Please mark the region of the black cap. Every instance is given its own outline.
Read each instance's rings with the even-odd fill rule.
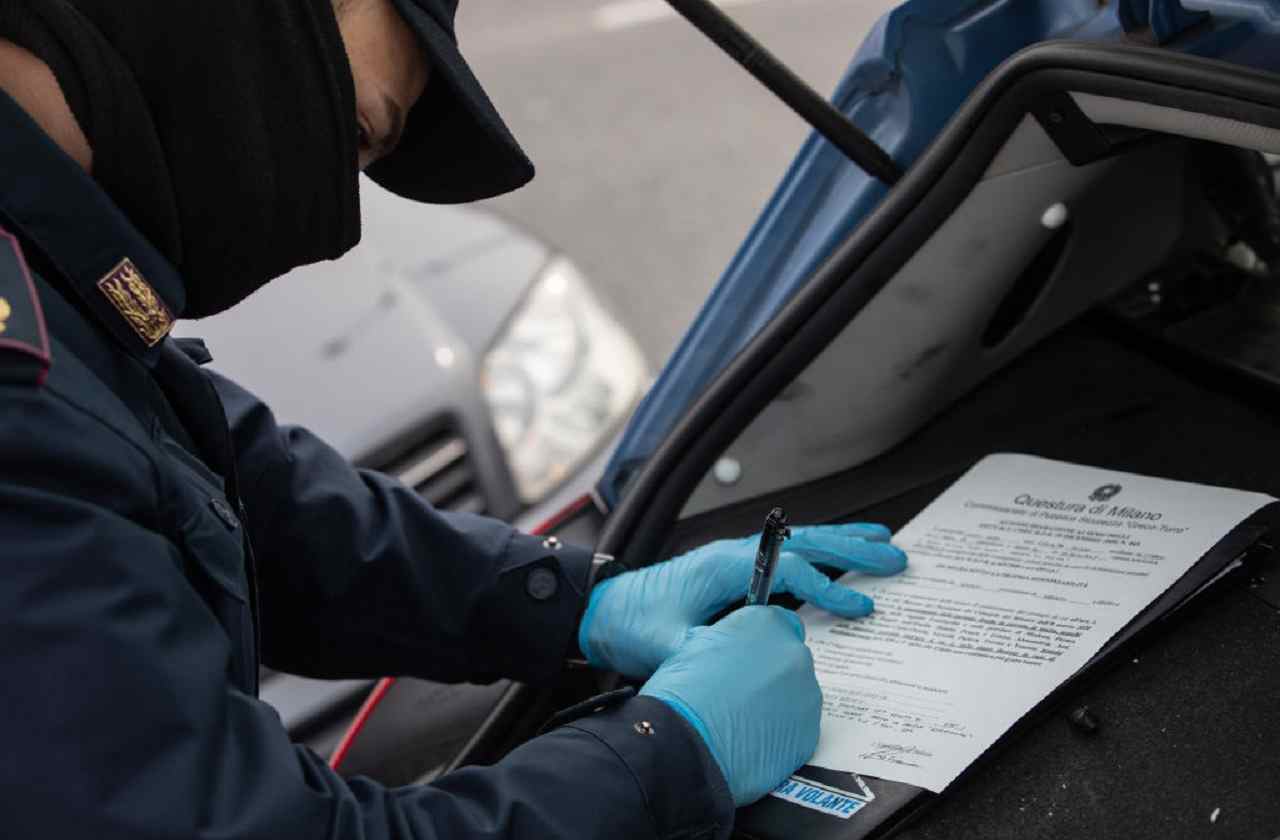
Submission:
[[[508,129],[458,49],[454,26],[458,0],[393,0],[417,36],[432,62],[432,73],[424,93],[407,115],[400,143],[392,153],[370,165],[365,171],[373,180],[402,197],[429,203],[459,203],[491,197],[516,189],[532,179],[535,168]]]

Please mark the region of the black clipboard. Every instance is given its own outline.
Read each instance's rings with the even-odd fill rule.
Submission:
[[[1232,529],[1169,588],[1108,641],[1096,655],[1028,712],[957,778],[978,773],[1027,728],[1044,718],[1082,687],[1104,675],[1111,664],[1121,660],[1145,640],[1170,630],[1182,608],[1210,588],[1230,585],[1247,575],[1254,560],[1270,556],[1280,544],[1280,502],[1272,502],[1259,509]],[[772,796],[737,811],[733,836],[763,840],[869,840],[887,835],[948,794],[945,790],[940,795],[906,783],[806,766],[794,774],[823,788],[859,800],[858,808],[847,819]]]

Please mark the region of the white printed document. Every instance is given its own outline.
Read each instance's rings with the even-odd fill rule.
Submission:
[[[892,779],[939,792],[1022,716],[1079,669],[1116,634],[1240,522],[1274,499],[1263,494],[1158,479],[1014,454],[996,454],[983,459],[908,524],[893,540],[909,554],[908,570],[894,578],[850,574],[843,580],[875,598],[876,611],[865,619],[845,620],[808,607],[801,610],[824,696],[821,737],[811,765]]]

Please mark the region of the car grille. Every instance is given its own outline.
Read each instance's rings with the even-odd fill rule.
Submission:
[[[452,511],[485,513],[487,506],[473,466],[465,439],[455,432],[449,431],[431,436],[379,470],[394,476],[417,492],[435,507]]]

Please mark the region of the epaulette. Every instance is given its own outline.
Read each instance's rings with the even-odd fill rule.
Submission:
[[[0,227],[0,382],[16,382],[39,386],[43,384],[50,365],[49,339],[38,295],[19,243],[10,233]]]

